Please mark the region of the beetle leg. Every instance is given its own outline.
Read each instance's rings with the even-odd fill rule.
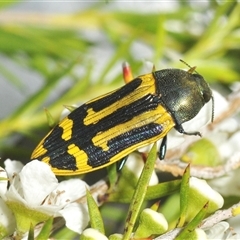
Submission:
[[[167,136],[166,134],[163,138],[160,146],[158,155],[160,160],[163,160],[165,158],[167,147]]]
[[[177,131],[183,134],[188,135],[194,135],[202,137],[201,133],[199,131],[191,132],[187,132],[183,129],[182,125],[176,125],[175,128]]]
[[[120,172],[125,164],[127,160],[129,155],[128,155],[124,157],[120,160],[121,161],[116,162],[117,172]]]

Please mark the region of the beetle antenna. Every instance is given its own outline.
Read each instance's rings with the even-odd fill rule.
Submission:
[[[192,67],[183,60],[181,58],[180,61],[190,68],[188,71],[190,73],[197,72],[195,73],[199,74],[196,70],[196,66]]]
[[[214,97],[213,96],[211,97],[212,101],[212,113],[211,122],[215,121],[214,120]]]

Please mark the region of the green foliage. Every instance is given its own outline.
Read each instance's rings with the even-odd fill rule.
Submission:
[[[95,229],[104,234],[105,233],[103,220],[102,219],[101,214],[97,205],[94,199],[91,194],[88,190],[86,190],[87,194],[86,193],[87,198],[88,208],[89,212],[90,222],[91,227]]]
[[[36,239],[39,240],[43,239],[47,239],[51,232],[53,222],[53,218],[49,218],[49,220],[47,220]]]
[[[149,153],[147,161],[139,179],[131,202],[130,205],[127,216],[127,220],[125,225],[124,232],[123,240],[128,240],[130,237],[132,233],[136,220],[138,216],[144,200],[145,196],[147,192],[147,188],[151,177],[154,170],[154,165],[156,160],[157,152],[157,147],[155,143]]]
[[[184,174],[182,178],[181,188],[180,193],[180,216],[178,224],[178,227],[182,227],[186,221],[187,211],[189,204],[190,199],[189,198],[189,187],[190,171],[190,167],[188,166],[185,170]]]

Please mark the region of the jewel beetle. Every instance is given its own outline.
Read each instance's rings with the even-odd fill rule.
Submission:
[[[160,158],[164,157],[166,149],[166,137],[168,132],[173,128],[182,134],[191,135],[200,135],[199,131],[191,132],[186,132],[181,124],[194,118],[205,104],[211,99],[213,104],[213,97],[212,92],[209,86],[202,76],[195,71],[195,67],[191,67],[188,71],[177,69],[163,69],[139,76],[120,88],[116,90],[89,101],[74,110],[47,134],[32,153],[31,159],[37,159],[45,162],[50,165],[53,172],[57,175],[73,175],[87,173],[107,166],[115,162],[123,159],[132,152],[137,149],[155,142],[163,138],[160,152]]]

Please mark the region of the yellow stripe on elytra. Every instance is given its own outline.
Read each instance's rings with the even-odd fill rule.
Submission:
[[[40,142],[37,146],[33,152],[31,156],[31,159],[36,159],[40,156],[45,155],[47,153],[47,149],[46,149],[42,146],[44,146],[44,143],[47,137],[51,134],[53,130],[51,130]]]
[[[100,111],[96,112],[91,108],[87,109],[87,116],[85,117],[83,122],[86,126],[91,124],[95,124],[101,119],[111,114],[121,107],[128,105],[147,94],[155,94],[156,92],[155,81],[152,74],[147,74],[139,77],[143,80],[140,86],[132,92],[123,98],[110,105],[106,108],[105,108]],[[93,102],[99,100],[99,98],[97,98],[87,103]],[[105,97],[110,94],[109,93],[105,95],[101,97],[101,98]],[[114,92],[110,93],[111,94]]]
[[[60,126],[63,130],[62,136],[61,136],[63,140],[67,141],[67,140],[71,139],[72,135],[72,132],[73,122],[70,118],[69,120],[66,116],[66,118],[62,120],[59,124],[59,128]],[[44,143],[47,137],[51,134],[53,130],[51,130],[39,144],[35,149],[32,154],[31,158],[37,158],[46,154],[47,153],[47,149],[44,148]],[[45,157],[42,161],[46,162],[49,160],[43,160],[48,158],[46,158]]]
[[[120,135],[130,131],[134,129],[135,128],[141,127],[150,123],[156,123],[163,126],[163,131],[160,135],[165,135],[166,134],[165,130],[168,130],[174,126],[174,123],[169,113],[167,113],[166,109],[159,105],[157,109],[151,111],[145,112],[135,117],[126,123],[123,123],[116,126],[103,132],[100,132],[94,137],[92,139],[93,144],[98,147],[101,147],[103,151],[107,151],[109,150],[109,146],[107,145],[108,141]],[[158,140],[161,137],[157,136]],[[145,141],[149,142],[149,139]]]
[[[68,147],[68,148],[67,152],[76,159],[77,165],[79,165],[78,163],[79,161],[83,161],[86,165],[86,162],[88,158],[87,154],[76,145],[74,144],[70,144]],[[84,165],[83,163],[82,165]]]
[[[44,157],[41,161],[49,164],[50,158],[51,157],[46,156],[48,157]]]
[[[63,140],[67,141],[67,140],[71,139],[72,135],[72,133],[73,121],[70,119],[66,117],[59,125],[63,130],[62,136],[61,136]]]
[[[41,142],[37,147],[32,154],[31,159],[36,159],[40,156],[44,155],[48,152],[47,151],[44,147],[43,149],[43,143]]]
[[[139,92],[139,97],[143,96],[140,94],[144,92],[147,94],[148,93],[152,94],[150,93],[156,93],[155,80],[152,73],[150,73],[148,74],[142,75],[137,78],[139,78],[143,81],[142,82],[138,89],[141,89],[141,92]],[[112,91],[100,96],[88,101],[87,104],[98,101],[99,100],[103,98],[108,96],[117,91],[118,90],[113,90],[115,91]],[[130,94],[127,96],[134,95],[134,92]]]

